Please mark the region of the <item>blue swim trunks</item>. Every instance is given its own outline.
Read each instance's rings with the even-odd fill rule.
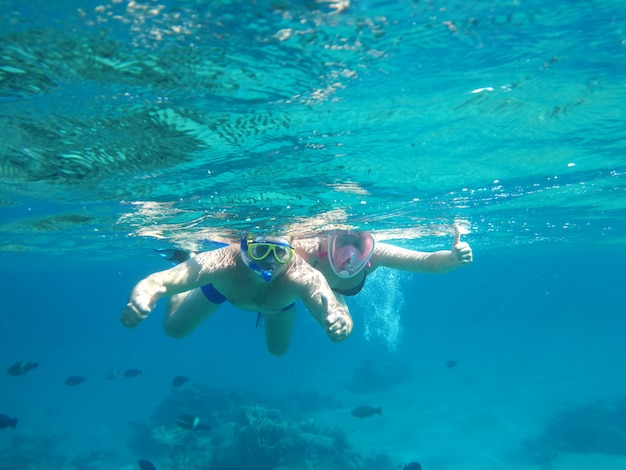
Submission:
[[[228,299],[224,295],[219,292],[211,283],[199,287],[207,299],[211,302],[215,304],[220,304],[226,301]],[[295,302],[290,304],[282,309],[282,311],[286,311],[295,306]]]
[[[207,299],[211,302],[216,304],[220,304],[226,301],[228,299],[224,295],[219,292],[211,283],[201,286],[201,290]]]

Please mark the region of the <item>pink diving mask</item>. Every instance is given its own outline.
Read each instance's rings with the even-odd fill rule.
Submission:
[[[342,278],[350,278],[356,275],[369,265],[369,262],[373,254],[375,242],[373,236],[367,232],[354,232],[342,231],[330,235],[328,239],[328,257],[330,266],[336,275]]]

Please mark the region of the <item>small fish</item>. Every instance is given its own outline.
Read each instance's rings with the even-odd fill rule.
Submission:
[[[189,378],[184,376],[176,376],[172,381],[172,386],[177,387],[181,386],[189,380]]]
[[[14,376],[20,376],[25,374],[29,371],[38,367],[38,363],[36,362],[23,361],[19,361],[7,369],[7,374]]]
[[[403,470],[422,470],[422,467],[420,463],[416,462],[410,462],[409,464],[405,464]]]
[[[156,470],[156,467],[150,461],[143,459],[142,459],[138,461],[138,463],[140,470]]]
[[[189,415],[182,415],[178,417],[176,422],[181,428],[191,430],[205,430],[207,431],[211,429],[210,425],[200,424],[200,418]]]
[[[450,369],[455,368],[458,363],[457,361],[453,360],[448,360],[446,364],[446,367]]]
[[[118,371],[116,370],[112,370],[108,372],[107,372],[104,377],[107,380],[111,380],[115,379],[118,375]]]
[[[142,372],[141,370],[137,369],[128,369],[124,371],[123,376],[129,378],[135,377],[141,374]]]
[[[8,427],[15,429],[17,424],[18,419],[16,418],[10,418],[9,416],[2,414],[0,414],[0,429],[4,429]]]
[[[382,407],[375,408],[367,405],[362,405],[355,408],[351,411],[351,415],[357,417],[361,419],[372,416],[377,414],[382,416]]]
[[[86,379],[85,377],[77,376],[71,376],[67,378],[66,378],[65,382],[64,382],[66,386],[75,386],[85,381]]]

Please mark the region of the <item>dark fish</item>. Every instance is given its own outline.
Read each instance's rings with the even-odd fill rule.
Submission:
[[[65,385],[70,386],[74,386],[79,384],[85,381],[86,379],[85,377],[77,376],[70,376],[64,381]]]
[[[200,424],[200,418],[189,415],[182,415],[177,418],[176,422],[181,428],[191,430],[205,430],[207,431],[211,429],[210,425]]]
[[[128,369],[124,371],[123,376],[129,378],[135,377],[141,374],[142,372],[141,370],[137,369]]]
[[[156,470],[156,467],[150,461],[143,459],[142,459],[138,461],[138,463],[140,470]]]
[[[382,416],[382,407],[375,408],[367,405],[362,405],[355,408],[351,411],[351,415],[362,419],[368,417],[370,417],[377,414]]]
[[[182,385],[188,381],[189,380],[188,377],[181,376],[177,376],[173,379],[172,384],[174,387],[178,387]]]
[[[420,463],[416,462],[410,462],[409,464],[405,464],[403,470],[422,470],[422,467]]]
[[[451,369],[452,368],[457,367],[455,366],[459,363],[457,361],[453,360],[448,360],[446,364],[446,367]]]
[[[7,374],[15,376],[20,376],[25,374],[29,371],[38,367],[38,363],[34,362],[25,361],[21,361],[14,364],[7,369]]]
[[[4,429],[8,427],[15,429],[17,424],[18,419],[16,418],[11,418],[3,414],[0,414],[0,429]]]

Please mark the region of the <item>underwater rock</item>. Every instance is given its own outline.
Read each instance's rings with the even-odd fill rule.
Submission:
[[[626,398],[614,404],[609,404],[603,401],[588,403],[561,410],[554,415],[546,424],[537,438],[524,440],[526,455],[532,463],[546,464],[557,458],[560,453],[586,454],[597,453],[620,455],[626,455]]]
[[[416,462],[410,462],[409,464],[405,464],[403,470],[422,470],[422,467],[420,463]]]
[[[115,465],[113,464],[119,457],[118,453],[112,449],[97,450],[92,448],[89,452],[78,455],[72,459],[70,468],[77,470],[93,470],[97,468],[109,468]]]
[[[57,469],[66,468],[69,460],[69,456],[61,453],[68,450],[67,443],[55,433],[33,435],[29,433],[16,433],[11,435],[10,443],[0,449],[0,469],[14,470],[21,469]]]
[[[156,468],[154,465],[154,464],[147,460],[143,459],[142,459],[138,461],[138,463],[140,470],[156,470]]]
[[[387,456],[364,457],[354,450],[344,431],[338,427],[321,424],[307,413],[288,403],[289,396],[273,393],[264,394],[258,390],[246,391],[235,389],[211,389],[197,385],[189,389],[172,391],[157,408],[149,420],[131,424],[130,446],[137,455],[159,456],[159,468],[248,468],[258,470],[275,470],[282,467],[292,470],[306,470],[314,468],[334,468],[344,470],[387,470],[396,468]],[[206,417],[211,423],[211,432],[192,432],[170,424],[186,414],[188,424],[196,416]],[[259,406],[259,402],[274,403],[274,407]],[[283,404],[289,413],[278,407]]]

